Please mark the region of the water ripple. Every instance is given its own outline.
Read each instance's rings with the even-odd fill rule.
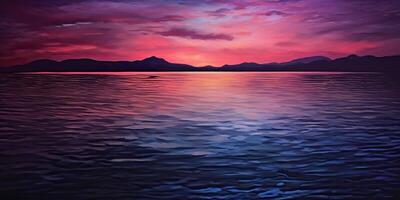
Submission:
[[[158,77],[150,80],[147,73],[97,74],[24,74],[0,76],[0,192],[3,199],[256,199],[260,198],[273,199],[334,199],[397,198],[400,186],[400,121],[400,85],[397,78],[382,74],[352,73],[151,73]]]

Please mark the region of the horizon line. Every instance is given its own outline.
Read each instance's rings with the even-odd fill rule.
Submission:
[[[17,64],[9,66],[0,66],[0,68],[9,68],[24,65],[30,64],[34,62],[48,60],[46,61],[62,62],[72,60],[90,60],[100,62],[129,62],[144,61],[144,60],[152,58],[161,59],[169,63],[173,64],[177,64],[188,65],[194,67],[213,67],[217,68],[222,67],[226,65],[236,65],[248,63],[261,64],[279,64],[288,63],[296,60],[308,58],[319,57],[324,57],[333,60],[344,58],[352,56],[361,57],[366,57],[370,56],[379,58],[384,57],[391,57],[400,56],[400,54],[396,54],[390,55],[379,56],[368,54],[348,54],[347,56],[329,57],[330,56],[318,55],[301,57],[293,58],[289,60],[281,62],[269,61],[270,62],[261,63],[250,61],[246,61],[239,63],[228,63],[221,65],[218,66],[209,64],[207,65],[200,65],[202,66],[176,62],[170,62],[164,58],[162,57],[156,56],[154,55],[135,60],[113,60],[115,59],[107,60],[98,60],[94,58],[83,57],[79,58],[56,59],[42,58],[37,59],[29,61],[29,62]]]

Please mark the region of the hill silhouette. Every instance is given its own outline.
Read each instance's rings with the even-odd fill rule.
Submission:
[[[0,72],[7,73],[30,72],[112,72],[135,71],[328,71],[351,72],[400,72],[400,56],[387,56],[383,57],[350,55],[350,56],[334,59],[321,56],[316,56],[297,59],[288,62],[278,63],[272,63],[262,64],[251,62],[246,62],[234,65],[224,65],[220,67],[209,66],[201,67],[195,67],[190,65],[184,64],[171,63],[161,58],[153,56],[142,60],[134,61],[99,61],[91,59],[70,59],[61,61],[47,60],[37,60],[26,64],[0,68]]]

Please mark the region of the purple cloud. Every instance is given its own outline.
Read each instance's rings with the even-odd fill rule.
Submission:
[[[263,15],[270,16],[284,16],[289,15],[287,13],[280,11],[276,10],[273,10],[269,11]]]
[[[206,13],[211,16],[218,17],[222,17],[226,16],[226,15],[230,10],[226,8],[220,8],[222,9],[218,9],[213,11],[207,11]]]
[[[187,38],[193,39],[204,40],[225,40],[230,41],[234,39],[234,37],[230,35],[226,34],[218,33],[204,33],[194,30],[183,28],[173,28],[169,30],[164,32],[160,32],[161,35],[166,36],[171,36]]]

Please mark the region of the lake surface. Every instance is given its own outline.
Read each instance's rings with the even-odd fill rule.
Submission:
[[[381,74],[354,73],[158,73],[145,73],[49,74],[32,74],[0,75],[0,199],[230,199],[328,199],[400,198],[400,78]]]

